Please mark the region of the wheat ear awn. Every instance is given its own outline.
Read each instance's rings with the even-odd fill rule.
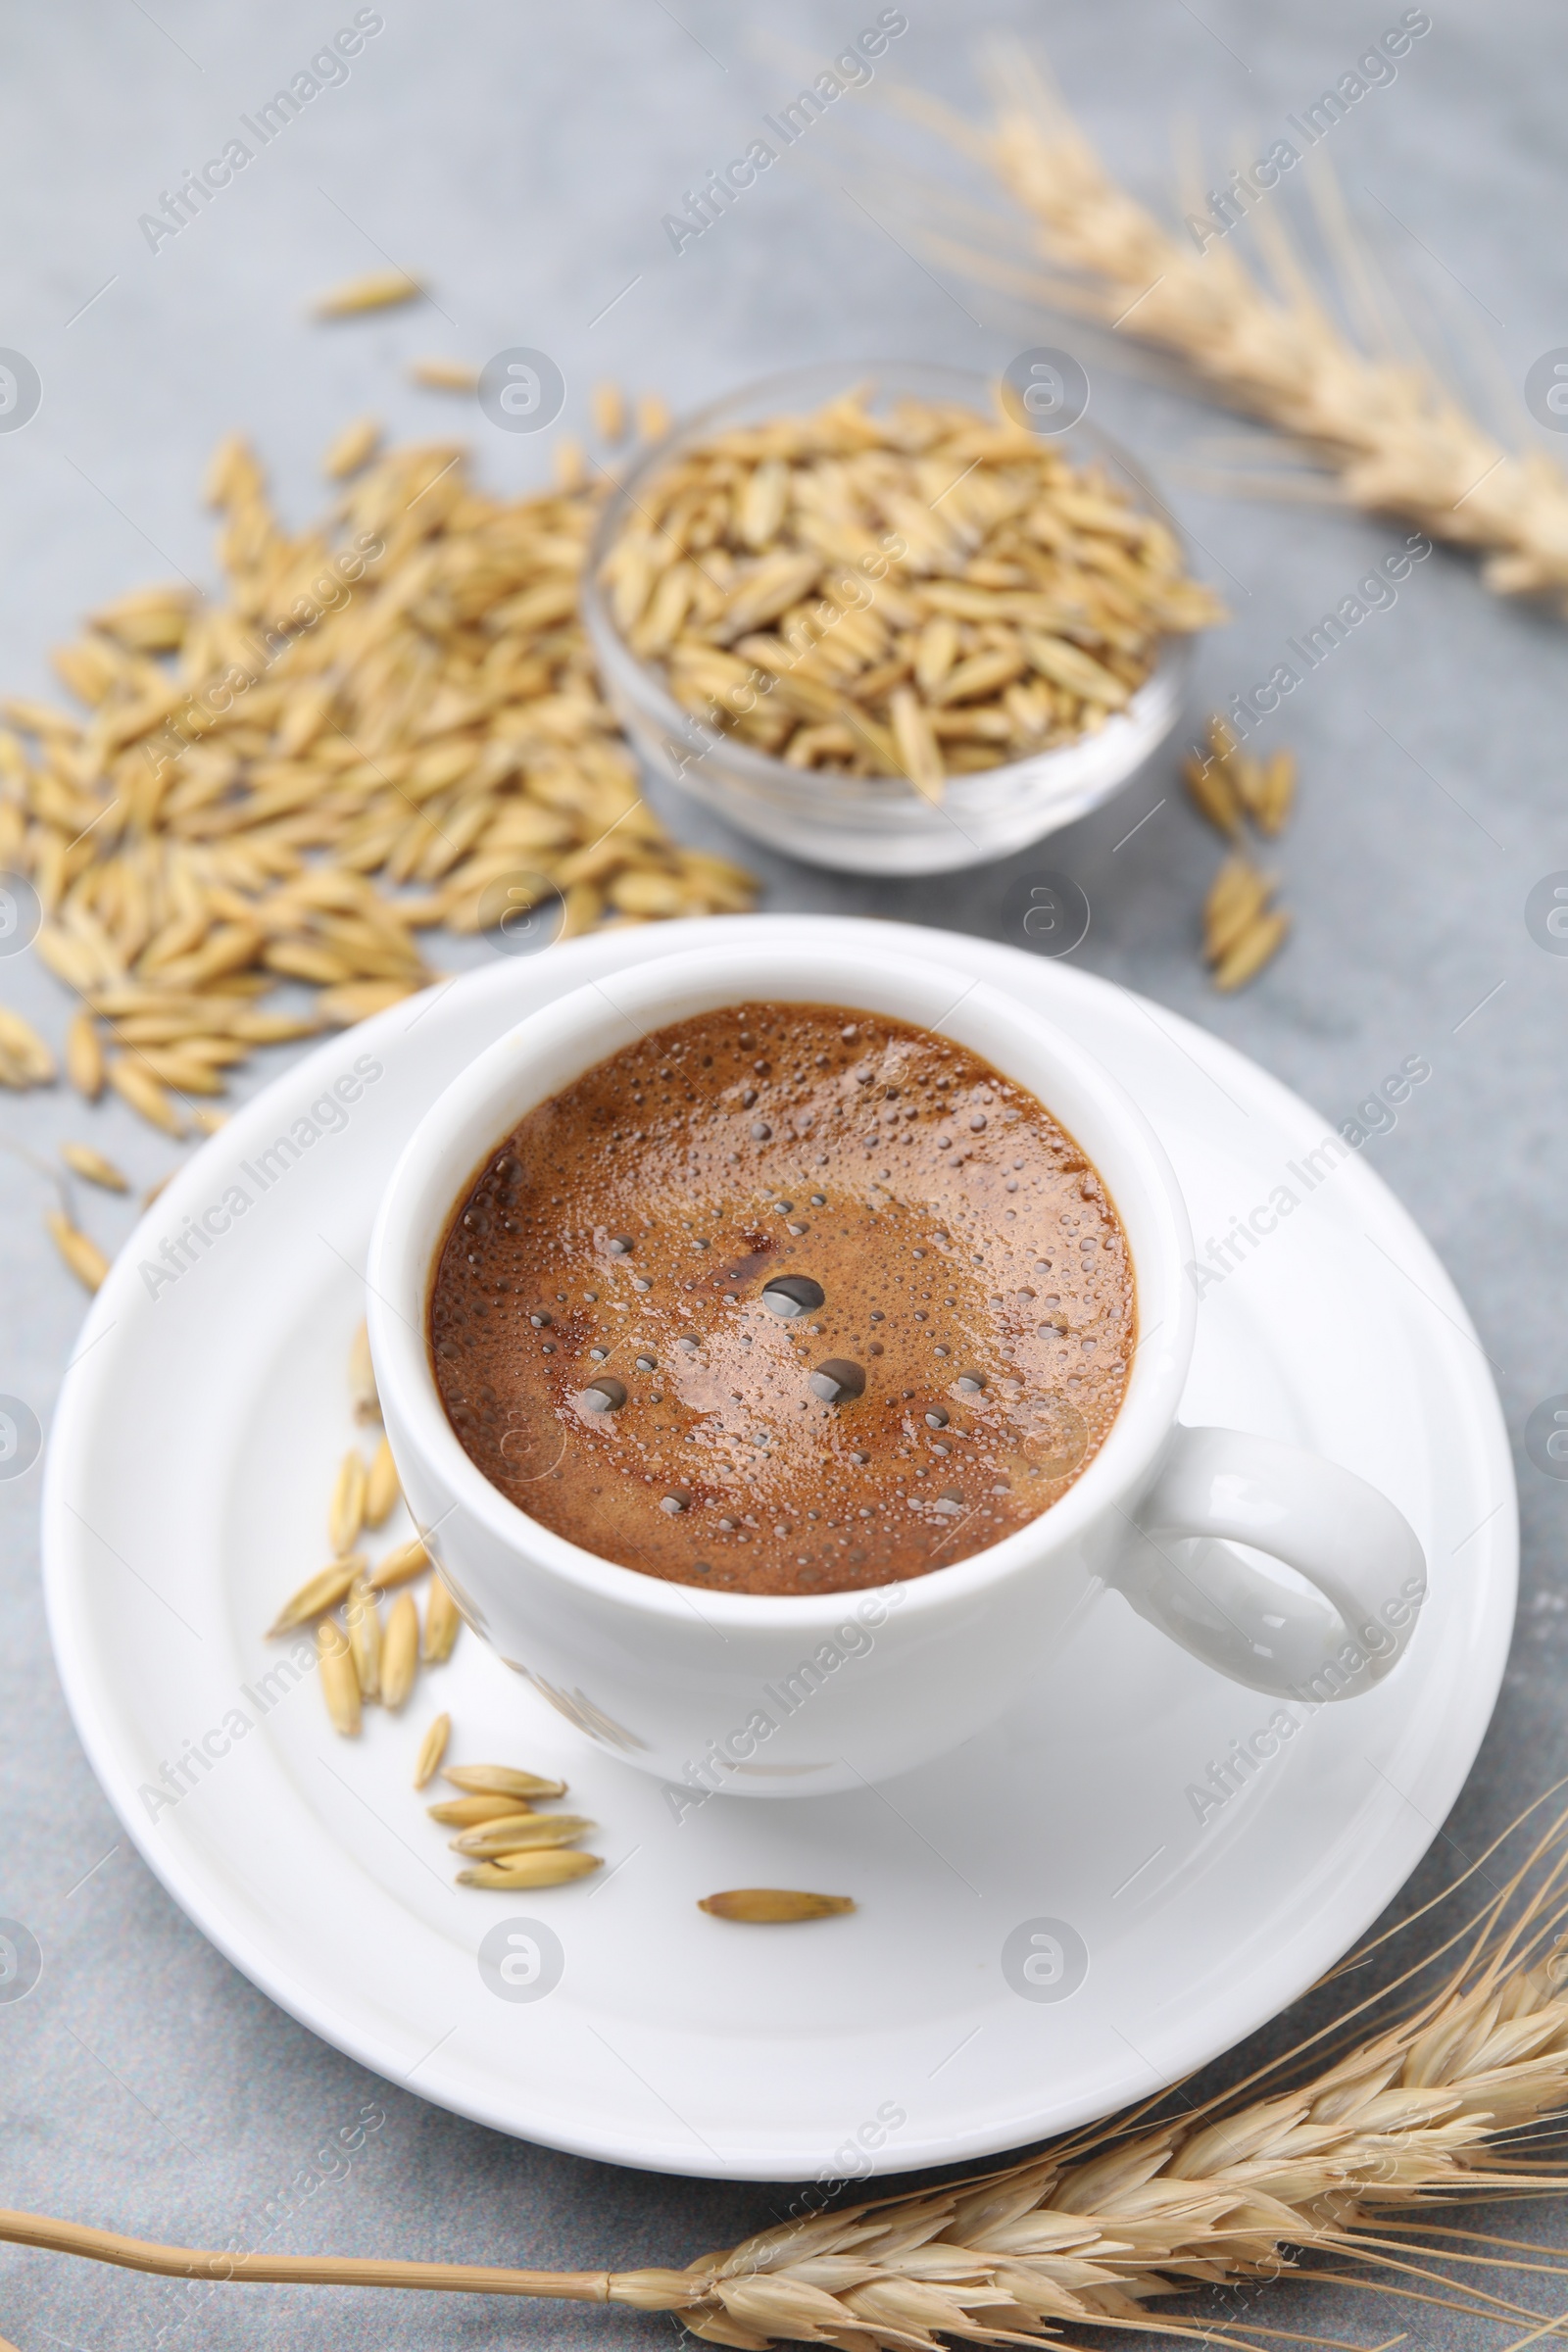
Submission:
[[[1288,464],[1243,485],[1289,497],[1315,483],[1348,506],[1392,514],[1481,557],[1483,584],[1499,595],[1541,595],[1568,617],[1568,473],[1539,450],[1515,455],[1481,428],[1405,338],[1401,349],[1387,332],[1391,305],[1368,293],[1368,259],[1352,241],[1331,182],[1317,182],[1325,228],[1343,257],[1346,285],[1383,348],[1365,351],[1344,331],[1309,280],[1275,209],[1260,204],[1250,219],[1269,275],[1256,274],[1212,222],[1168,226],[1116,181],[1035,63],[1012,45],[998,59],[996,119],[984,133],[937,103],[914,96],[908,109],[990,169],[1023,215],[1052,275],[1018,268],[997,251],[933,232],[926,249],[977,278],[1050,310],[1076,315],[1171,356],[1218,399],[1275,428]]]
[[[1504,2323],[1536,2317],[1520,2300],[1432,2269],[1433,2263],[1472,2261],[1475,2232],[1453,2229],[1460,2253],[1440,2246],[1441,2218],[1459,2196],[1543,2194],[1568,2182],[1519,2137],[1521,2126],[1562,2115],[1568,2084],[1568,1812],[1505,1874],[1489,1847],[1446,1893],[1344,1962],[1329,1980],[1356,1986],[1374,1953],[1476,1880],[1497,1891],[1438,1946],[1227,2092],[1159,2121],[1152,2102],[993,2173],[795,2219],[682,2268],[565,2272],[316,2256],[276,2256],[170,2247],[27,2213],[0,2212],[0,2238],[159,2275],[239,2282],[369,2285],[610,2303],[675,2314],[695,2335],[752,2352],[778,2340],[832,2344],[840,2352],[939,2352],[943,2336],[986,2345],[1060,2336],[1064,2326],[1134,2329],[1254,2352],[1239,2324],[1150,2315],[1147,2302],[1208,2284],[1276,2278],[1292,2251],[1331,2255],[1333,2277],[1405,2297],[1439,2283],[1427,2299]],[[481,1863],[463,1882],[504,1890],[596,1868],[595,1857],[558,1852],[514,1857],[520,1869]],[[1506,2255],[1549,2250],[1486,2238]],[[1272,2343],[1291,2331],[1252,2327]]]

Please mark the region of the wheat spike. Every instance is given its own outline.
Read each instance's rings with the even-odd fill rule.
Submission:
[[[0,2212],[0,2238],[172,2277],[454,2290],[605,2303],[672,2314],[703,2339],[760,2352],[777,2340],[830,2344],[839,2352],[941,2352],[943,2338],[989,2345],[1050,2338],[1070,2348],[1083,2328],[1152,2332],[1250,2352],[1252,2336],[1290,2340],[1290,2329],[1151,2315],[1149,2302],[1202,2285],[1277,2279],[1292,2249],[1333,2256],[1332,2276],[1505,2321],[1533,2316],[1522,2302],[1434,2270],[1433,2264],[1472,2259],[1468,2233],[1442,2223],[1456,2195],[1537,2194],[1568,2183],[1518,2132],[1568,2102],[1568,1813],[1535,1844],[1481,1910],[1383,1989],[1358,1996],[1315,2034],[1224,2094],[1159,2122],[1146,2108],[1076,2132],[1019,2163],[897,2196],[808,2213],[678,2268],[555,2272],[342,2257],[210,2252],[165,2246],[25,2213]],[[593,1872],[597,1858],[558,1848],[475,1865],[460,1883],[513,1894]],[[1333,1974],[1354,1987],[1382,1937]],[[1494,1866],[1499,1838],[1440,1902]],[[1499,2238],[1504,2272],[1509,2252],[1550,2252]],[[1446,1973],[1430,1992],[1417,1987],[1430,1969]]]
[[[22,2212],[0,2215],[0,2237],[172,2275],[450,2288],[616,2304],[676,2315],[696,2336],[757,2352],[775,2342],[824,2342],[842,2352],[941,2352],[941,2339],[1024,2343],[1088,2327],[1155,2331],[1246,2352],[1250,2336],[1208,2322],[1151,2317],[1149,2301],[1212,2283],[1279,2278],[1281,2248],[1313,2248],[1336,2258],[1336,2275],[1375,2285],[1386,2267],[1396,2294],[1434,2277],[1432,2237],[1397,2217],[1424,2206],[1438,2217],[1454,2194],[1567,2189],[1568,2177],[1536,2169],[1518,2132],[1568,2104],[1568,1812],[1548,1829],[1477,1916],[1421,1961],[1228,2093],[1160,2123],[1145,2107],[990,2174],[793,2220],[679,2270],[547,2272],[305,2256],[222,2256],[144,2243]],[[466,1870],[460,1882],[508,1894],[596,1870],[593,1856],[549,1848]],[[1491,2318],[1524,2310],[1504,2297],[1444,2279],[1445,2300],[1463,2292]],[[1379,1942],[1335,1973],[1352,1986]],[[1446,1973],[1432,1993],[1414,1987],[1431,1966]],[[1490,1847],[1445,1899],[1494,1862]],[[1311,2056],[1329,2040],[1339,2056]]]
[[[1309,282],[1275,210],[1262,203],[1251,220],[1267,258],[1271,283],[1256,274],[1213,225],[1168,227],[1118,184],[1054,90],[1021,51],[1009,51],[1000,64],[996,120],[982,136],[933,104],[916,100],[911,108],[972,153],[978,150],[1032,225],[1040,253],[1059,276],[1019,271],[991,252],[939,235],[927,238],[928,250],[1047,307],[1088,318],[1173,356],[1224,402],[1262,420],[1284,437],[1283,455],[1321,466],[1344,504],[1401,517],[1429,536],[1478,552],[1485,586],[1503,595],[1544,595],[1568,617],[1568,473],[1540,451],[1512,455],[1479,426],[1429,366],[1414,358],[1367,355],[1341,327]],[[1341,227],[1349,282],[1365,270]],[[1260,486],[1289,489],[1303,478],[1280,468]]]
[[[1456,2193],[1522,2193],[1568,2186],[1548,2164],[1497,2135],[1560,2112],[1568,2100],[1567,1815],[1556,1822],[1480,1913],[1438,1948],[1447,1978],[1424,1998],[1413,1989],[1419,1962],[1229,2093],[1152,2125],[1146,2109],[1077,2132],[1025,2161],[906,2194],[804,2215],[679,2268],[556,2272],[326,2256],[207,2252],[156,2244],[24,2213],[0,2212],[0,2240],[50,2248],[150,2273],[230,2280],[440,2289],[606,2303],[673,2315],[703,2339],[759,2352],[777,2340],[830,2344],[840,2352],[942,2352],[942,2338],[984,2344],[1075,2340],[1079,2328],[1151,2331],[1246,2352],[1256,2333],[1277,2341],[1282,2330],[1150,2315],[1148,2302],[1204,2284],[1278,2278],[1281,2251],[1310,2249],[1334,2256],[1334,2276],[1417,2294],[1445,2251],[1400,2214],[1423,2208],[1439,2220]],[[465,1870],[462,1884],[513,1893],[593,1872],[596,1857],[556,1849]],[[1519,2301],[1441,2276],[1442,2299],[1493,2319],[1530,2316]],[[1331,2038],[1340,2054],[1312,2066],[1311,2051]],[[1354,1985],[1366,1950],[1335,1975]],[[1494,1858],[1491,1848],[1458,1883],[1461,1887]]]

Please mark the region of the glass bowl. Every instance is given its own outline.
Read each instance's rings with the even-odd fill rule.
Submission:
[[[602,564],[640,505],[644,483],[687,449],[725,429],[814,408],[855,385],[871,382],[873,409],[903,398],[960,403],[991,418],[995,414],[993,385],[980,374],[933,363],[822,364],[766,378],[690,416],[645,455],[606,503],[585,567],[582,612],[608,698],[633,745],[651,768],[751,837],[805,862],[851,872],[910,875],[956,869],[1004,858],[1078,818],[1115,794],[1173,730],[1183,703],[1192,645],[1185,635],[1162,638],[1155,666],[1124,710],[1111,714],[1098,732],[997,767],[949,777],[942,801],[931,803],[902,776],[863,777],[796,767],[705,725],[676,703],[662,673],[636,657],[615,627],[599,585]],[[1099,460],[1140,509],[1156,511],[1187,553],[1165,506],[1131,460],[1101,431],[1081,421],[1058,437],[1076,466]]]

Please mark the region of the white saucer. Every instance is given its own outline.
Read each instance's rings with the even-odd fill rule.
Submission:
[[[451,1665],[424,1675],[404,1718],[370,1710],[359,1743],[333,1738],[311,1676],[264,1715],[250,1692],[280,1652],[260,1638],[281,1596],[319,1563],[325,1494],[352,1428],[344,1377],[372,1213],[410,1128],[459,1067],[536,1004],[595,975],[698,944],[712,927],[679,922],[579,941],[469,975],[322,1046],[243,1109],[184,1169],[123,1250],[89,1316],[53,1431],[45,1499],[46,1581],[56,1653],[78,1729],[101,1781],[154,1871],[209,1936],[270,1995],[334,2044],[432,2100],[508,2132],[613,2162],[700,2175],[782,2179],[906,2170],[1009,2148],[1112,2109],[1204,2061],[1279,2010],[1350,1944],[1405,1879],[1455,1798],[1489,1721],[1512,1626],[1517,1545],[1512,1466],[1485,1357],[1440,1262],[1379,1180],[1352,1156],[1310,1192],[1286,1170],[1321,1143],[1325,1122],[1252,1064],[1169,1012],[1065,965],[962,937],[814,917],[744,917],[750,939],[839,934],[942,955],[1035,1004],[1104,1058],[1142,1103],[1173,1157],[1201,1246],[1288,1183],[1302,1204],[1204,1298],[1185,1413],[1308,1444],[1378,1483],[1410,1517],[1429,1553],[1433,1595],[1404,1664],[1370,1695],[1319,1710],[1225,1795],[1196,1795],[1215,1763],[1271,1722],[1277,1703],[1218,1679],[1106,1594],[1012,1716],[945,1763],[859,1794],[763,1805],[720,1798],[676,1822],[660,1787],[575,1731],[465,1631]],[[441,1706],[458,1725],[455,1758],[514,1760],[567,1779],[607,1868],[579,1886],[519,1897],[456,1888],[448,1848],[409,1785],[418,1735]],[[152,1297],[139,1268],[363,1056],[376,1068],[341,1128],[313,1140],[210,1248]],[[856,1915],[777,1931],[734,1927],[699,1912],[696,1898],[740,1884],[853,1893]],[[476,1959],[487,1931],[523,1916],[555,1931],[564,1973],[544,1998],[498,1998]],[[138,1790],[238,1708],[251,1727],[155,1821]],[[1067,1923],[1069,1974],[1030,1988],[1015,1956],[1044,1922]]]

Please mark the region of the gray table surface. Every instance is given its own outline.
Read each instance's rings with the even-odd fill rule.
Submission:
[[[0,439],[0,683],[47,691],[46,652],[84,608],[138,580],[212,569],[195,485],[208,448],[235,422],[254,433],[291,515],[311,513],[327,434],[368,406],[409,434],[475,429],[497,484],[540,478],[547,454],[401,380],[409,357],[540,345],[564,368],[570,430],[601,372],[688,404],[807,359],[898,352],[995,368],[1039,333],[910,256],[906,231],[858,204],[874,98],[858,95],[678,259],[660,219],[876,12],[873,6],[606,0],[571,15],[485,0],[454,13],[384,0],[384,30],[197,221],[151,253],[137,220],[353,16],[286,0],[262,13],[101,0],[74,10],[10,12],[0,124],[8,289],[0,335],[39,368],[45,403],[26,431]],[[1111,805],[1051,845],[1095,906],[1082,960],[1216,1030],[1336,1118],[1407,1054],[1425,1054],[1435,1075],[1369,1153],[1445,1256],[1494,1359],[1519,1463],[1526,1551],[1519,1630],[1493,1733],[1427,1870],[1442,1875],[1568,1767],[1558,1682],[1568,1634],[1563,1488],[1523,1453],[1531,1408],[1568,1383],[1564,1331],[1564,961],[1534,944],[1523,911],[1535,881],[1568,863],[1559,716],[1568,642],[1561,623],[1486,597],[1469,563],[1440,554],[1288,706],[1304,784],[1281,859],[1298,929],[1275,968],[1234,1002],[1210,994],[1194,958],[1196,908],[1217,855],[1161,757]],[[0,2011],[0,2200],[198,2245],[240,2236],[366,2097],[388,2117],[363,2162],[303,2205],[274,2246],[562,2265],[679,2262],[770,2219],[780,2205],[765,2189],[664,2180],[507,2141],[368,2076],[272,2006],[178,1913],[125,1839],[83,1760],[52,1666],[38,1586],[35,1475],[0,1487],[6,1641],[0,1647],[0,1911],[32,1924],[47,1959],[37,1991]],[[1410,313],[1525,445],[1557,450],[1518,401],[1529,363],[1568,337],[1560,124],[1568,25],[1534,0],[1438,0],[1433,30],[1333,134],[1336,169]],[[909,27],[878,69],[972,104],[978,36],[1008,28],[1047,40],[1066,91],[1118,169],[1159,195],[1180,118],[1227,160],[1338,76],[1396,10],[1114,0],[1092,11],[908,1]],[[663,2341],[667,2321],[562,2307],[232,2288],[191,2313],[160,2282],[11,2248],[0,2252],[0,2331],[23,2348]],[[1095,368],[1096,413],[1158,473],[1236,616],[1199,649],[1197,709],[1245,683],[1403,535],[1387,522],[1223,498],[1202,485],[1203,437],[1236,429],[1142,374]],[[14,1148],[0,1152],[0,1386],[49,1417],[83,1301],[40,1237],[41,1177]],[[883,886],[760,858],[769,906],[877,911],[997,936],[1005,883],[1030,858],[952,878]],[[303,294],[389,258],[430,275],[435,302],[328,331],[304,322]],[[0,1106],[6,1145],[43,1157],[84,1120],[58,1092]],[[93,1135],[146,1184],[172,1149],[114,1106],[93,1113]],[[29,955],[0,966],[0,993],[61,1039],[64,998]],[[1345,2333],[1345,2304],[1287,2288],[1298,2325]],[[1419,2314],[1426,2339],[1479,2335],[1478,2325]],[[113,1247],[130,1212],[94,1200],[96,1230]],[[719,840],[719,827],[684,811],[688,837]]]

